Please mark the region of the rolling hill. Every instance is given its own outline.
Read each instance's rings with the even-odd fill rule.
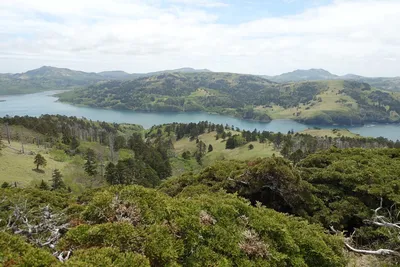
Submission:
[[[400,121],[400,98],[398,93],[392,93],[374,89],[369,85],[361,82],[337,80],[303,82],[279,84],[257,76],[226,73],[204,72],[202,73],[167,73],[125,81],[110,81],[96,84],[83,89],[67,92],[60,95],[60,100],[75,104],[104,108],[136,110],[140,111],[173,112],[203,111],[228,115],[248,119],[262,121],[268,121],[272,119],[292,119],[311,124],[321,124],[358,125],[368,122],[378,122],[387,123]]]
[[[352,80],[364,83],[368,83],[373,87],[384,90],[395,91],[400,91],[400,77],[366,77],[354,74],[348,74],[341,76],[333,74],[323,69],[311,69],[307,70],[297,70],[290,72],[274,76],[268,76],[264,75],[263,77],[275,82],[284,83],[290,82],[309,81],[334,80],[334,79],[345,80]]]
[[[297,70],[290,72],[275,76],[264,76],[272,81],[283,83],[281,82],[292,82],[303,81],[324,80],[330,80],[337,79],[339,76],[333,74],[325,70],[321,69],[311,69],[307,70]]]
[[[0,74],[0,95],[33,93],[42,91],[57,90],[65,90],[83,87],[93,84],[100,81],[113,80],[119,79],[124,80],[135,79],[141,77],[147,77],[164,73],[182,72],[186,73],[197,72],[211,72],[208,70],[203,69],[199,70],[191,68],[185,68],[148,73],[135,73],[131,74],[121,71],[108,71],[97,73],[90,73],[81,71],[77,71],[65,68],[59,68],[48,66],[44,66],[37,69],[31,70],[24,73],[10,74]]]
[[[63,90],[86,86],[90,84],[104,79],[105,78],[95,73],[88,73],[80,71],[76,71],[64,68],[57,68],[46,66],[23,73],[15,74],[6,74],[0,75],[0,95],[11,94],[16,94],[31,93],[50,90]]]

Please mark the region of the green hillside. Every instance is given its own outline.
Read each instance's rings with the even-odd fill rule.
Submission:
[[[400,91],[400,77],[367,77],[353,74],[349,74],[341,76],[333,74],[323,69],[310,69],[306,70],[297,70],[290,72],[274,76],[269,76],[265,75],[261,76],[272,81],[280,83],[296,82],[305,81],[312,81],[335,80],[342,80],[355,81],[363,83],[367,83],[376,88],[389,91]]]
[[[55,90],[61,90],[77,88],[86,86],[90,84],[104,79],[103,77],[94,73],[88,73],[80,71],[76,71],[64,68],[59,68],[44,66],[43,67],[23,73],[15,74],[0,74],[0,95],[33,93],[42,91]]]
[[[118,79],[125,80],[135,79],[141,77],[148,77],[165,73],[187,73],[210,72],[209,70],[203,69],[198,70],[190,68],[184,68],[173,70],[169,70],[147,73],[135,73],[131,74],[121,71],[108,71],[97,73],[92,73],[80,71],[77,71],[65,68],[59,68],[48,66],[44,66],[39,68],[22,73],[12,74],[0,74],[0,95],[8,95],[33,93],[42,91],[57,90],[66,90],[85,87],[91,84],[94,84],[100,81],[114,80]]]
[[[204,122],[183,124],[175,123],[155,126],[147,131],[136,125],[96,122],[73,117],[45,115],[38,117],[1,117],[0,163],[0,265],[9,266],[240,266],[344,266],[395,266],[400,262],[396,252],[399,246],[397,227],[387,228],[369,224],[370,220],[380,218],[388,223],[398,221],[399,188],[398,175],[400,168],[400,142],[354,136],[343,130],[324,131],[310,130],[305,133],[278,133],[240,130],[231,126]],[[392,250],[393,257],[360,257],[349,250],[347,246],[374,251],[382,247]],[[47,164],[35,165],[40,154]],[[380,205],[385,208],[373,212]]]
[[[376,122],[387,123],[400,121],[400,108],[399,93],[381,91],[373,88],[367,84],[353,81],[335,80],[278,84],[257,76],[226,73],[166,73],[159,75],[140,78],[129,81],[115,81],[103,82],[83,89],[67,92],[60,95],[60,100],[76,104],[103,108],[124,109],[161,112],[166,111],[180,112],[203,111],[228,115],[248,119],[263,121],[268,121],[272,119],[292,119],[311,124],[321,124],[358,125],[368,122]]]
[[[265,76],[266,78],[271,80],[272,81],[282,83],[289,82],[308,81],[327,80],[331,80],[336,79],[339,77],[323,69],[310,69],[308,70],[297,70],[290,72],[274,76]]]

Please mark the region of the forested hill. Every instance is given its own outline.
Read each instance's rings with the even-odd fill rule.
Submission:
[[[400,99],[398,93],[380,91],[372,88],[368,84],[352,81],[333,80],[279,84],[257,76],[228,73],[204,73],[165,73],[149,77],[144,77],[128,81],[110,81],[96,84],[83,89],[61,94],[60,100],[76,104],[103,108],[124,109],[144,111],[203,111],[229,115],[242,118],[263,121],[268,121],[272,119],[293,119],[307,123],[318,124],[327,124],[356,125],[368,122],[398,122],[400,118]]]
[[[333,80],[337,79],[342,80],[356,81],[370,84],[370,85],[379,89],[393,91],[400,91],[400,77],[367,77],[353,74],[349,74],[341,76],[333,74],[323,69],[309,69],[307,70],[297,70],[289,72],[274,76],[268,76],[264,75],[263,77],[275,82],[284,83],[290,82],[309,81]]]
[[[95,73],[88,73],[80,71],[76,71],[64,68],[57,68],[46,66],[43,67],[25,72],[26,73],[10,74],[0,74],[0,95],[9,94],[16,94],[31,93],[50,90],[60,90],[86,86],[90,84],[104,79],[105,78]]]
[[[145,73],[135,73],[131,74],[121,71],[107,71],[98,73],[78,71],[65,68],[58,68],[49,66],[48,65],[22,73],[10,74],[0,74],[0,95],[33,93],[42,91],[71,89],[85,87],[100,81],[119,79],[124,80],[133,79],[141,77],[147,77],[163,73],[178,72],[183,72],[187,73],[194,72],[209,72],[209,70],[203,69],[183,68],[172,70],[166,70],[157,72]]]

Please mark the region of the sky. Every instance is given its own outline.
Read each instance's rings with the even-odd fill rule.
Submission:
[[[274,75],[299,69],[322,68],[339,75],[350,73],[368,76],[400,76],[400,0],[145,0],[33,0],[0,0],[0,73],[22,72],[45,65],[94,72],[110,70],[123,70],[130,73],[140,73],[185,67],[205,68],[215,71]]]

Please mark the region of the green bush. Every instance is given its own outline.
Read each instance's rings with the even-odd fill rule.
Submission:
[[[0,231],[0,265],[3,266],[38,266],[36,267],[55,266],[59,263],[53,255],[45,250],[36,248],[25,242],[21,237],[14,235],[9,234],[5,232]]]
[[[69,156],[66,154],[64,150],[54,149],[53,148],[50,152],[50,156],[56,161],[61,162],[65,162],[69,160]]]
[[[140,254],[129,252],[121,252],[116,248],[89,248],[91,249],[80,250],[74,251],[73,257],[67,261],[66,266],[77,267],[139,267],[149,267],[150,265],[148,259],[144,256]]]
[[[309,224],[305,221],[279,213],[264,207],[252,207],[248,201],[223,192],[211,193],[205,186],[187,188],[174,198],[169,197],[160,192],[138,186],[115,186],[95,192],[82,215],[83,219],[87,220],[93,225],[81,225],[70,230],[61,241],[59,245],[62,249],[76,248],[83,250],[94,248],[118,248],[117,254],[128,252],[144,254],[152,266],[171,266],[175,265],[192,266],[203,266],[207,263],[225,266],[345,266],[346,261],[343,255],[343,240],[338,237],[326,235],[320,226]]]

